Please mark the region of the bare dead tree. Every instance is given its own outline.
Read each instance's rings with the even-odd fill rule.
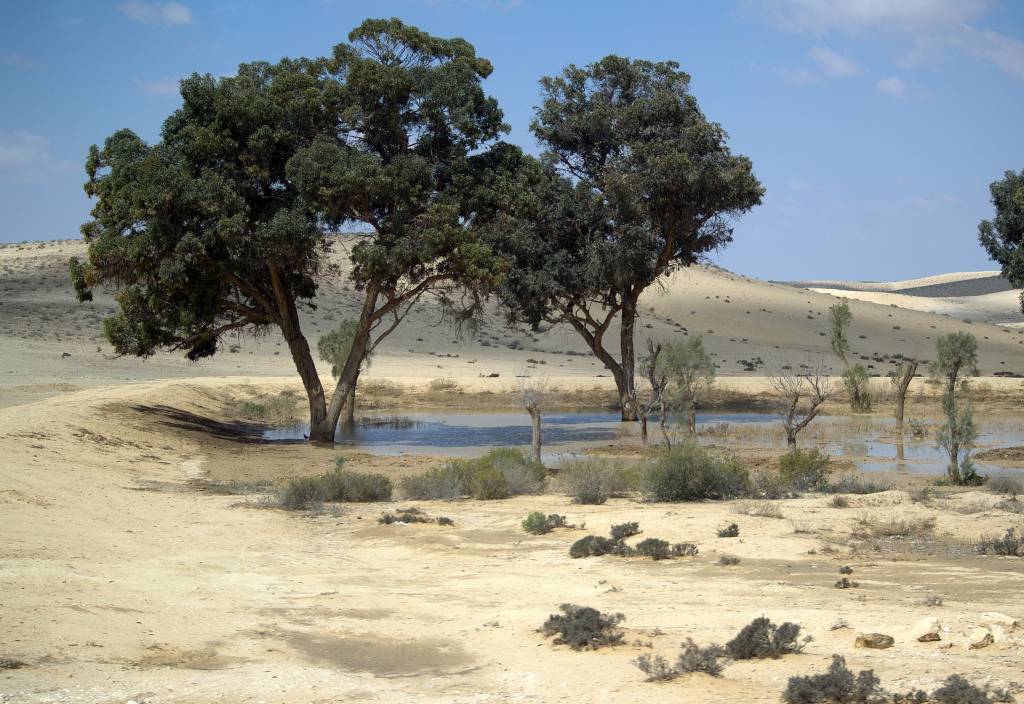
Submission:
[[[890,373],[889,379],[894,388],[896,396],[896,405],[895,414],[896,424],[897,460],[904,460],[904,416],[906,395],[910,384],[918,368],[918,360],[911,358],[904,358],[899,364],[894,372]]]
[[[802,371],[781,368],[769,376],[769,382],[777,395],[783,411],[782,423],[786,433],[787,443],[790,448],[795,448],[797,434],[807,426],[820,412],[823,405],[834,393],[834,387],[826,373],[824,363],[819,360],[813,364],[802,365]]]
[[[525,371],[518,378],[518,386],[522,405],[530,417],[532,425],[532,453],[536,462],[541,463],[542,433],[541,413],[547,395],[548,387],[546,379],[529,376]]]
[[[641,425],[641,438],[644,445],[648,445],[648,416],[657,408],[659,415],[659,425],[667,447],[672,447],[667,430],[668,404],[666,393],[668,382],[667,374],[658,367],[658,359],[662,349],[661,343],[656,344],[649,338],[647,344],[648,355],[642,360],[641,367],[643,375],[640,385],[636,392],[637,398],[636,408]]]

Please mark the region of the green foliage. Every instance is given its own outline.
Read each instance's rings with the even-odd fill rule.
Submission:
[[[866,368],[859,363],[845,369],[842,375],[842,382],[850,400],[852,411],[860,413],[870,413],[873,405],[873,396],[870,386],[870,376]]]
[[[428,515],[417,507],[397,508],[394,513],[385,513],[378,519],[378,523],[388,525],[396,523],[410,524],[411,523],[435,523],[442,526],[449,526],[454,525],[454,521],[448,517],[440,516],[435,518]]]
[[[651,537],[639,542],[634,548],[635,554],[642,557],[649,557],[655,560],[669,559],[672,555],[671,546],[666,540]]]
[[[739,536],[739,526],[735,523],[733,523],[726,527],[727,528],[719,529],[717,532],[718,537],[723,538],[733,538]]]
[[[620,544],[618,541],[600,536],[589,535],[574,542],[570,547],[569,553],[571,558],[575,559],[588,557],[599,556],[611,553],[616,546]]]
[[[403,494],[410,499],[442,499],[451,500],[468,495],[478,499],[501,499],[513,495],[540,493],[543,488],[546,469],[520,450],[513,448],[494,448],[481,457],[473,459],[457,459],[419,475],[405,477],[402,482]]]
[[[610,537],[616,541],[621,541],[628,537],[636,535],[640,533],[638,522],[627,522],[624,523],[612,525],[610,531]]]
[[[533,511],[522,522],[522,526],[525,532],[535,535],[540,535],[548,533],[557,528],[567,526],[566,517],[558,514],[550,514],[546,515],[542,512],[538,511]]]
[[[1024,169],[1019,174],[1009,170],[1004,173],[1004,178],[990,185],[991,200],[995,210],[994,220],[984,220],[979,225],[979,240],[991,258],[1000,264],[1002,275],[1016,288],[1024,288]],[[1024,312],[1024,294],[1022,294],[1021,307]]]
[[[713,499],[730,499],[745,495],[749,485],[749,472],[734,458],[717,456],[694,443],[683,443],[647,461],[642,476],[645,496],[652,501],[697,501]]]
[[[573,499],[574,503],[598,505],[606,502],[609,497],[624,494],[634,487],[635,479],[620,463],[598,458],[588,458],[568,462],[558,471],[558,482]]]
[[[766,617],[758,617],[740,631],[735,638],[728,642],[725,647],[729,657],[735,660],[777,658],[787,654],[800,652],[809,640],[798,641],[801,626],[787,621],[778,627]]]
[[[338,457],[333,470],[316,477],[303,477],[290,481],[279,497],[281,507],[290,510],[301,510],[322,502],[352,502],[357,503],[386,501],[390,500],[392,493],[392,484],[389,478],[380,474],[363,474],[343,470],[344,458]]]
[[[669,381],[670,406],[677,412],[688,417],[706,397],[715,380],[715,365],[710,355],[704,348],[702,336],[697,335],[679,343],[663,343],[662,349],[658,362],[659,367]]]
[[[595,650],[602,647],[620,645],[623,640],[623,633],[618,626],[624,619],[623,614],[604,614],[590,607],[582,607],[571,604],[563,604],[559,607],[563,613],[551,615],[541,627],[540,631],[547,637],[558,634],[553,643],[567,645],[574,650],[590,649]]]
[[[936,341],[937,358],[930,366],[932,376],[943,380],[945,384],[942,405],[945,418],[936,435],[936,441],[939,447],[945,450],[949,457],[947,476],[950,483],[957,485],[978,485],[984,481],[976,471],[970,456],[977,434],[969,399],[966,403],[960,404],[959,396],[965,392],[966,381],[963,377],[977,374],[977,340],[971,333],[955,332],[939,337]]]
[[[845,366],[850,348],[846,334],[848,328],[852,321],[852,314],[847,301],[844,299],[829,308],[830,334],[830,342],[833,352],[838,356]]]
[[[828,455],[821,452],[816,448],[808,450],[793,448],[780,458],[779,465],[779,473],[781,480],[798,491],[813,491],[822,489],[827,485],[830,472],[830,459]]]
[[[336,379],[340,377],[350,353],[359,325],[357,320],[348,319],[340,322],[336,329],[324,334],[319,338],[317,346],[320,359],[330,364],[332,376]],[[368,362],[369,353],[364,359]]]

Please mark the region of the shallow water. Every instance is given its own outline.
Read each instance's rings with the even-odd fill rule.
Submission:
[[[339,429],[335,444],[381,454],[417,454],[447,456],[473,456],[492,446],[530,446],[532,430],[526,413],[492,412],[455,412],[435,413],[411,412],[398,415],[368,415],[359,418],[355,429]],[[917,473],[944,474],[947,460],[932,438],[905,437],[903,461],[897,461],[892,419],[839,416],[821,416],[799,436],[801,447],[817,447],[834,457],[848,459],[865,471],[903,471]],[[548,414],[543,417],[544,461],[553,465],[580,455],[585,448],[638,437],[639,424],[620,422],[618,413],[599,411]],[[704,413],[698,415],[698,438],[701,443],[725,447],[786,447],[778,414],[748,412]],[[979,448],[1024,445],[1024,427],[1018,418],[979,419]],[[263,437],[272,441],[301,441],[309,426],[300,425],[266,430]],[[1008,469],[977,463],[981,473],[1000,473]],[[649,431],[654,442],[661,438],[656,419],[650,420]]]

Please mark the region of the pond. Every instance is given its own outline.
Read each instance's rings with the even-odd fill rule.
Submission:
[[[358,418],[355,428],[339,430],[335,444],[384,455],[411,454],[446,456],[474,456],[493,446],[529,447],[532,433],[527,414],[511,412],[410,412],[397,415],[371,414]],[[900,471],[943,474],[947,462],[932,437],[905,436],[903,460],[898,461],[892,419],[871,417],[821,416],[799,436],[801,447],[817,447],[835,457],[847,459],[866,471]],[[545,414],[543,418],[544,461],[553,464],[581,454],[586,448],[623,441],[635,442],[639,434],[639,423],[621,423],[617,413],[602,411]],[[728,448],[785,448],[785,441],[778,414],[750,412],[711,412],[698,414],[698,442]],[[1024,445],[1024,424],[1016,417],[978,418],[980,448]],[[308,426],[267,429],[262,437],[272,441],[300,441],[308,431]],[[655,443],[660,437],[656,419],[650,421],[649,433]],[[1007,469],[978,463],[982,473],[999,473]]]

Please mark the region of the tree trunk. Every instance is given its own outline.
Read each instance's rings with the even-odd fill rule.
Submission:
[[[796,440],[796,432],[787,429],[787,446],[792,449],[795,449],[797,445]]]
[[[354,428],[355,424],[354,418],[356,401],[356,392],[358,376],[357,372],[357,379],[350,390],[344,407],[345,417],[343,423],[346,429],[350,431]]]
[[[637,421],[637,409],[635,383],[635,354],[634,333],[636,318],[636,298],[631,294],[624,295],[620,316],[620,339],[621,381],[619,387],[622,421]]]
[[[530,416],[532,424],[532,448],[534,459],[537,463],[541,463],[542,434],[541,417],[541,413],[539,408],[529,408],[528,412]]]
[[[308,400],[310,415],[310,428],[309,439],[314,442],[333,443],[335,423],[329,423],[324,391],[308,344],[300,329],[297,311],[292,300],[279,301],[282,308],[282,332],[288,345],[292,358],[303,384]]]
[[[649,443],[648,432],[648,417],[646,412],[642,412],[639,418],[641,430],[641,439],[643,446],[647,447]]]
[[[667,431],[668,415],[666,402],[663,399],[660,403],[659,424],[667,449],[671,450],[671,441]]]
[[[325,424],[330,424],[330,441],[333,441],[334,431],[338,424],[341,414],[351,397],[353,399],[362,363],[366,355],[369,344],[371,326],[378,296],[378,289],[372,285],[367,288],[359,319],[359,326],[354,336],[348,356],[326,412]],[[311,431],[311,441],[313,436]]]
[[[688,430],[689,434],[692,436],[696,434],[696,410],[695,405],[691,404],[688,410],[687,416]]]

